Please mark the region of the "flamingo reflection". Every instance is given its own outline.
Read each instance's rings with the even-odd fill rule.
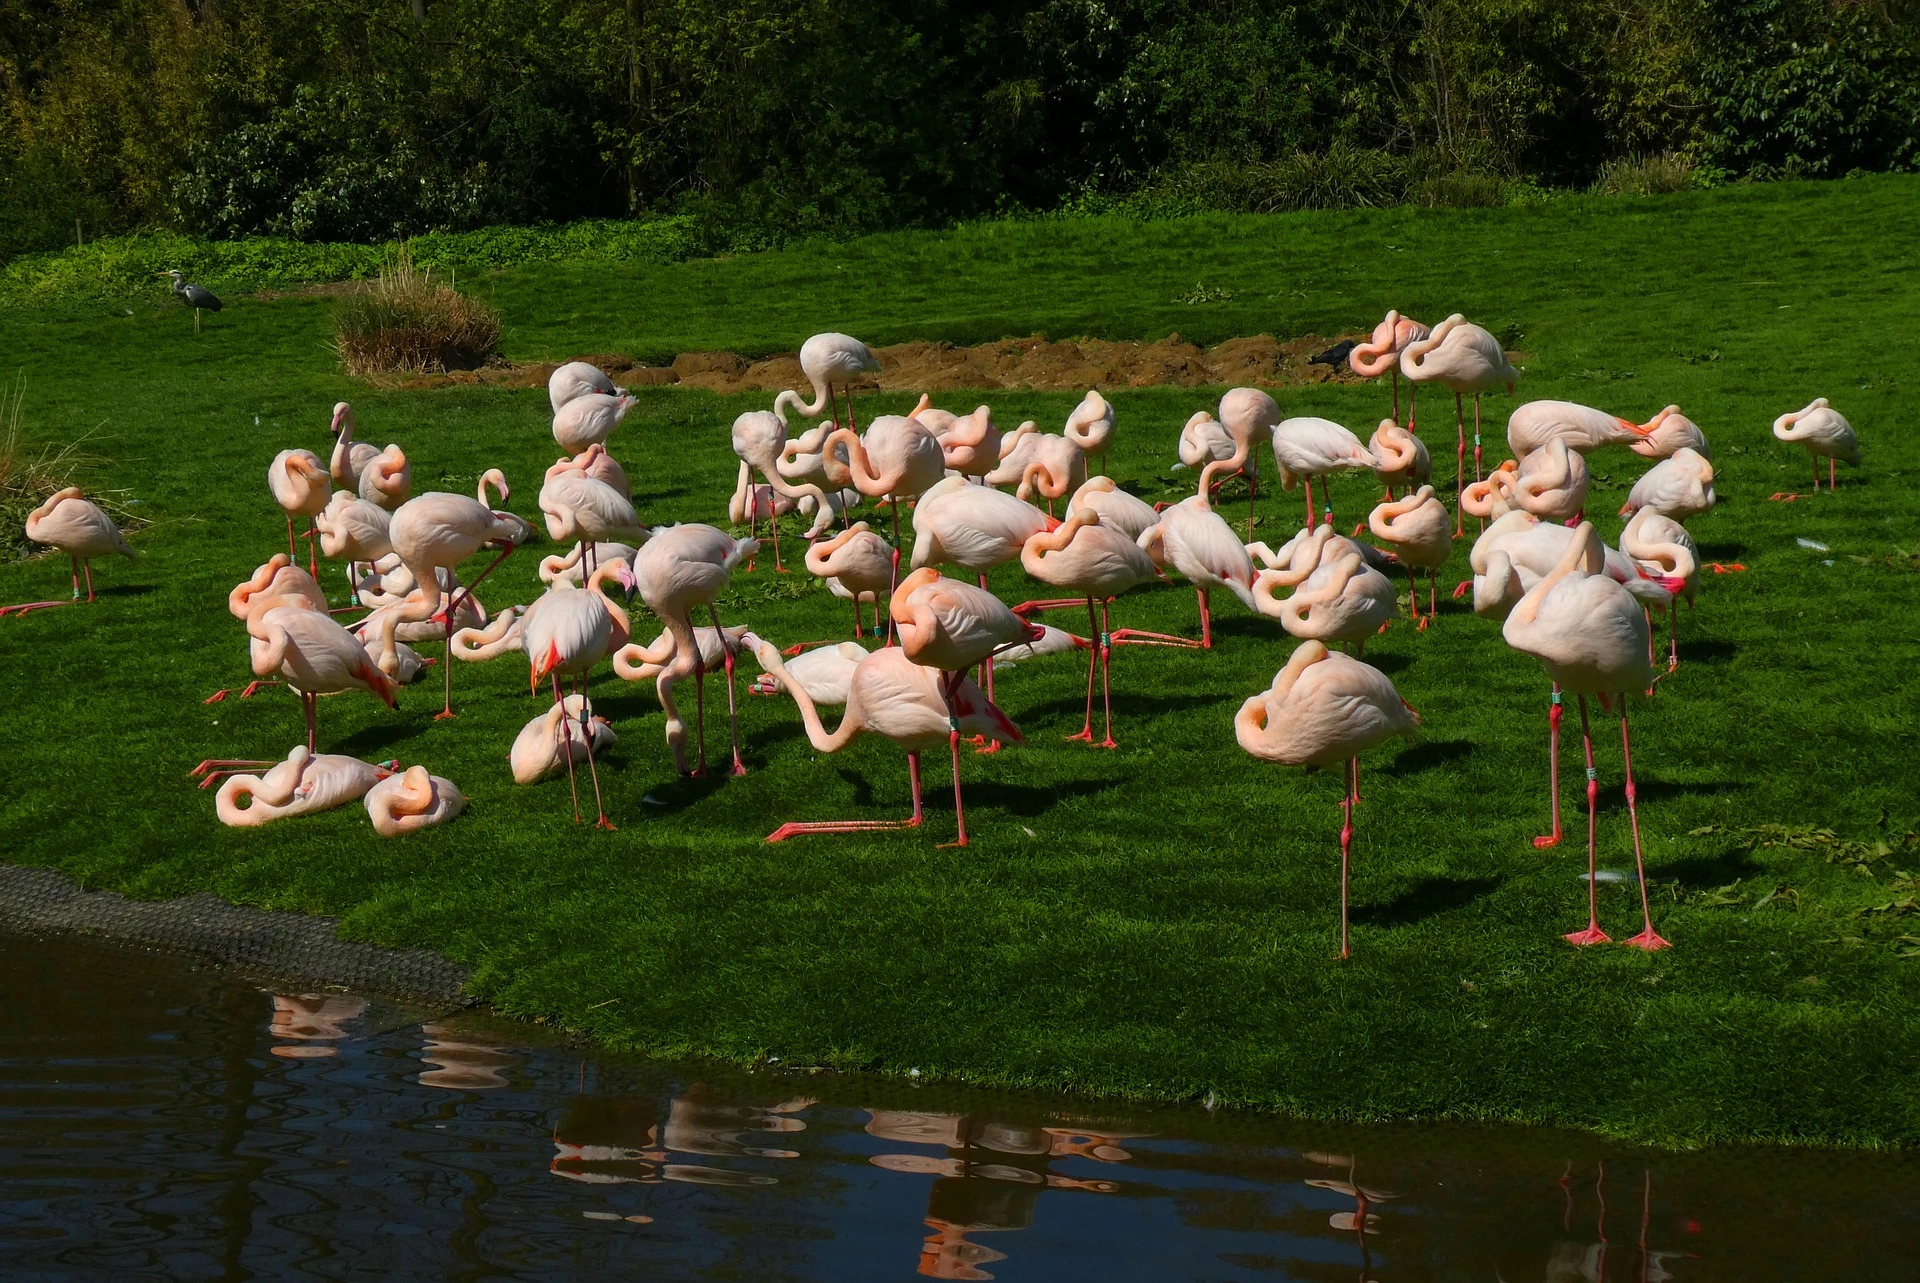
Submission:
[[[1107,1163],[1127,1162],[1132,1156],[1117,1143],[1128,1135],[1099,1133],[1082,1129],[1011,1124],[958,1114],[870,1110],[866,1132],[881,1139],[947,1149],[946,1157],[920,1153],[884,1153],[869,1158],[872,1165],[898,1173],[933,1176],[924,1225],[932,1231],[923,1241],[916,1272],[928,1278],[988,1281],[995,1276],[981,1267],[1007,1258],[1005,1254],[968,1239],[969,1234],[1029,1229],[1039,1192],[1049,1189],[1111,1193],[1119,1186],[1109,1180],[1072,1178],[1049,1170],[1055,1159],[1084,1158]]]
[[[796,1133],[805,1130],[805,1121],[792,1116],[815,1103],[809,1098],[795,1098],[769,1106],[729,1104],[712,1099],[699,1087],[670,1100],[663,1120],[652,1097],[576,1097],[558,1121],[553,1138],[555,1153],[548,1168],[553,1175],[587,1184],[656,1184],[669,1181],[715,1186],[772,1185],[777,1177],[714,1166],[675,1161],[675,1154],[792,1159],[800,1157],[798,1151],[747,1142],[748,1135]]]
[[[1334,1229],[1354,1233],[1361,1255],[1361,1283],[1365,1283],[1370,1277],[1371,1268],[1370,1251],[1366,1236],[1381,1233],[1381,1218],[1370,1210],[1371,1204],[1393,1200],[1398,1196],[1390,1191],[1372,1189],[1357,1184],[1357,1158],[1353,1155],[1334,1155],[1310,1152],[1305,1155],[1309,1160],[1328,1166],[1346,1166],[1346,1179],[1309,1178],[1304,1182],[1310,1187],[1328,1190],[1355,1199],[1355,1210],[1335,1213],[1329,1217],[1329,1225]]]
[[[330,1044],[351,1036],[343,1026],[362,1015],[368,1007],[367,1000],[346,995],[272,995],[273,1011],[269,1032],[273,1037],[288,1040],[269,1049],[273,1055],[290,1059],[317,1059],[338,1055],[338,1049]]]
[[[1596,1161],[1593,1191],[1596,1202],[1595,1242],[1588,1243],[1563,1240],[1556,1243],[1545,1273],[1546,1283],[1605,1283],[1610,1242],[1606,1229],[1607,1210],[1604,1161]],[[1666,1283],[1674,1277],[1667,1267],[1667,1262],[1688,1257],[1686,1252],[1651,1249],[1649,1242],[1652,1204],[1651,1170],[1644,1169],[1640,1195],[1640,1222],[1637,1243],[1638,1260],[1633,1283]],[[1558,1183],[1566,1198],[1562,1228],[1571,1232],[1574,1207],[1573,1163],[1569,1161]]]
[[[424,1044],[420,1055],[421,1061],[436,1067],[418,1074],[418,1081],[423,1085],[453,1090],[472,1091],[495,1090],[509,1085],[503,1071],[517,1063],[517,1058],[496,1044],[477,1040],[476,1036],[449,1022],[436,1022],[422,1025]]]

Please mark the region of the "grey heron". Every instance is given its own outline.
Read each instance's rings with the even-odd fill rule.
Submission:
[[[186,281],[184,274],[175,268],[155,275],[171,277],[173,292],[194,309],[196,334],[200,331],[200,314],[202,310],[218,312],[222,307],[221,299],[203,287]]]

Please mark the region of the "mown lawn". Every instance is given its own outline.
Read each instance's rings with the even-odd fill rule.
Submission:
[[[1514,210],[1007,224],[662,268],[514,271],[477,283],[505,310],[515,359],[596,351],[779,350],[830,327],[882,342],[1032,333],[1137,338],[1356,330],[1394,305],[1430,321],[1463,309],[1525,353],[1522,398],[1565,396],[1639,418],[1677,401],[1713,438],[1721,507],[1692,525],[1709,558],[1748,569],[1707,579],[1682,632],[1683,667],[1632,714],[1643,820],[1664,954],[1566,947],[1559,934],[1582,924],[1584,850],[1530,846],[1545,820],[1545,678],[1458,602],[1423,636],[1398,623],[1367,652],[1427,720],[1423,738],[1369,759],[1355,850],[1355,958],[1336,964],[1338,780],[1254,762],[1233,744],[1231,712],[1284,662],[1291,641],[1225,601],[1213,654],[1130,648],[1114,662],[1119,752],[1074,745],[1084,673],[1068,658],[1014,670],[999,690],[1028,745],[965,763],[973,847],[951,851],[951,804],[931,769],[927,831],[762,844],[778,821],[901,814],[907,773],[891,744],[871,739],[832,759],[811,752],[790,701],[742,697],[748,777],[684,782],[674,775],[651,691],[601,679],[599,705],[623,735],[603,771],[617,834],[572,825],[563,780],[516,789],[504,763],[513,734],[536,710],[519,656],[455,672],[457,720],[436,723],[437,690],[415,687],[397,715],[358,695],[321,705],[322,749],[424,762],[474,799],[458,823],[396,842],[375,839],[358,808],[247,832],[223,829],[185,771],[203,756],[280,757],[299,735],[298,705],[282,693],[204,706],[207,693],[246,678],[245,638],[223,594],[282,543],[263,468],[286,445],[325,450],[331,402],[353,400],[366,438],[405,445],[417,489],[468,490],[484,467],[504,468],[525,515],[554,453],[543,392],[466,388],[381,394],[333,372],[326,299],[235,300],[196,337],[185,311],[142,306],[0,313],[0,342],[25,378],[28,438],[62,442],[92,431],[90,485],[128,488],[149,520],[141,563],[101,566],[102,602],[0,622],[0,833],[7,857],[148,897],[206,889],[238,901],[337,914],[359,938],[440,949],[473,967],[476,992],[502,1009],[648,1050],[843,1065],[1169,1099],[1205,1095],[1319,1117],[1447,1116],[1566,1123],[1659,1143],[1754,1138],[1883,1145],[1920,1138],[1920,986],[1914,754],[1916,392],[1899,339],[1920,309],[1914,226],[1920,181],[1893,178]],[[764,399],[647,391],[615,442],[649,520],[721,519],[735,468],[725,426]],[[1148,498],[1177,497],[1192,475],[1168,471],[1180,423],[1218,391],[1120,389],[1112,470]],[[1810,471],[1767,427],[1822,394],[1859,428],[1869,459],[1832,497],[1767,503]],[[838,635],[845,604],[763,557],[722,606],[782,643]],[[1632,868],[1614,718],[1598,718],[1603,867]],[[1383,413],[1386,389],[1329,386],[1281,393],[1283,408],[1367,427]],[[1118,601],[1115,626],[1195,631],[1192,593],[1169,585]],[[1594,512],[1604,534],[1642,461],[1618,451],[1595,456]],[[0,566],[0,599],[64,591],[65,559]],[[991,393],[997,419],[1059,425],[1075,396]],[[1835,844],[1753,846],[1759,825],[1832,829],[1867,866],[1827,859]],[[480,593],[494,607],[537,591],[533,555],[517,556]],[[1602,921],[1620,937],[1638,928],[1631,888],[1603,890]],[[1263,538],[1285,537],[1298,497],[1262,499]],[[1358,480],[1335,489],[1343,518],[1357,520],[1372,493]],[[1199,282],[1234,297],[1193,308],[1173,301]],[[1569,766],[1565,818],[1580,832],[1578,769]],[[995,581],[1009,600],[1034,595],[1016,570]],[[862,415],[911,403],[899,394],[864,401]],[[1514,400],[1487,401],[1495,439]]]

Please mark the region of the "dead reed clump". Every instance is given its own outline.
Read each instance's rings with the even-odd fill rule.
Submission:
[[[416,268],[404,248],[375,279],[345,296],[337,310],[335,345],[344,372],[353,375],[440,373],[480,368],[496,351],[501,333],[500,316],[485,302],[462,295],[449,285],[434,283],[430,273]]]
[[[0,471],[0,564],[16,562],[45,550],[26,538],[24,526],[30,512],[54,493],[74,483],[76,472],[99,461],[81,452],[84,439],[60,446],[46,445],[34,451],[23,439],[25,381],[23,375],[0,394]],[[128,491],[88,491],[88,497],[111,516],[124,533],[137,530],[148,524],[129,509]]]
[[[1669,194],[1694,188],[1698,183],[1694,165],[1687,157],[1668,152],[1620,158],[1607,162],[1600,170],[1592,189],[1595,195],[1654,195]]]

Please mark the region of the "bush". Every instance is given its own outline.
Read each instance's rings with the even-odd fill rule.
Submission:
[[[416,267],[404,247],[373,282],[362,285],[340,303],[336,320],[336,349],[344,371],[352,375],[441,372],[479,367],[496,351],[501,331],[500,315],[484,302],[468,298],[447,285],[434,285],[429,272]]]
[[[1639,196],[1669,194],[1700,186],[1693,161],[1669,152],[1611,160],[1603,165],[1592,187],[1593,194],[1610,196],[1633,195]]]
[[[1419,181],[1412,194],[1413,203],[1429,208],[1477,208],[1507,205],[1510,185],[1508,180],[1496,175],[1467,171],[1455,171],[1436,174]]]

